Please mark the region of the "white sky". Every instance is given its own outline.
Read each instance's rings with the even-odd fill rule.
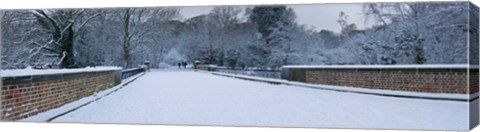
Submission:
[[[339,13],[342,11],[349,15],[348,19],[349,23],[355,23],[359,29],[365,28],[365,24],[362,13],[362,4],[302,4],[298,5],[287,5],[294,10],[297,16],[297,22],[300,24],[306,25],[307,27],[311,27],[317,30],[326,29],[331,30],[335,32],[340,32],[341,29],[337,21],[339,17]],[[214,6],[192,6],[190,7],[183,7],[180,12],[184,18],[184,19],[189,18],[203,14],[207,14]],[[243,17],[243,11],[242,14]]]

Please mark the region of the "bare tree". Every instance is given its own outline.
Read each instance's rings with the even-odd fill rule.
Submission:
[[[449,34],[462,32],[462,28],[466,27],[467,13],[464,13],[468,7],[466,3],[429,3],[415,2],[413,3],[373,3],[364,5],[364,11],[366,15],[366,18],[373,18],[378,23],[382,24],[378,27],[383,27],[389,30],[382,30],[382,31],[391,33],[394,38],[394,45],[391,45],[395,50],[394,54],[400,63],[407,63],[422,64],[429,63],[429,59],[435,59],[431,62],[455,63],[460,60],[460,56],[464,56],[461,51],[465,50],[464,39],[465,36],[461,35],[457,37],[448,39],[444,37],[439,37]],[[458,52],[452,52],[456,57],[439,56],[451,51],[456,51]],[[452,49],[451,46],[458,47]],[[430,50],[430,52],[426,52],[426,50]]]
[[[154,36],[158,35],[159,31],[157,30],[161,30],[161,26],[165,24],[169,20],[178,16],[178,9],[174,8],[143,8],[139,9],[133,8],[127,8],[123,9],[123,55],[125,63],[125,67],[128,68],[133,67],[133,62],[132,58],[135,54],[143,52],[148,49],[147,44],[154,43],[160,43],[155,41]]]
[[[210,11],[210,16],[209,21],[213,22],[214,28],[210,28],[209,30],[213,30],[210,34],[209,38],[212,39],[217,39],[212,41],[217,41],[219,49],[219,53],[216,58],[217,58],[218,62],[217,63],[218,65],[223,66],[225,61],[224,61],[226,53],[226,45],[228,45],[226,41],[230,41],[232,40],[227,40],[227,36],[231,34],[233,32],[232,27],[240,21],[238,17],[238,15],[242,10],[242,9],[238,7],[228,6],[218,6],[220,7],[216,7]],[[210,41],[210,51],[214,50],[212,46],[214,42]],[[210,57],[212,57],[213,59],[212,53]]]
[[[79,9],[77,10],[33,10],[32,12],[43,29],[40,29],[50,33],[51,39],[46,43],[40,43],[36,42],[32,43],[44,50],[50,52],[49,56],[58,58],[52,61],[53,65],[59,65],[63,68],[68,68],[75,67],[74,54],[73,46],[74,44],[74,40],[76,36],[76,32],[80,30],[92,19],[99,15],[101,13],[97,13],[91,16],[87,16],[87,19],[80,21],[82,16],[86,10],[84,9]]]

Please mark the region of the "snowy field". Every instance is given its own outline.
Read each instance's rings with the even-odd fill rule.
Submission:
[[[203,72],[195,72],[191,70],[153,70],[122,89],[114,93],[64,116],[57,118],[53,122],[109,123],[152,124],[199,125],[248,126],[292,127],[343,128],[405,129],[457,130],[468,130],[468,103],[449,101],[437,101],[429,100],[396,98],[321,90],[295,86],[277,85],[218,76]]]

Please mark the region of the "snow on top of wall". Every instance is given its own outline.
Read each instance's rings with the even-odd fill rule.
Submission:
[[[217,65],[211,64],[200,64],[197,66],[205,66],[213,68],[219,67]]]
[[[3,70],[1,70],[0,75],[2,77],[13,77],[24,76],[41,75],[60,74],[69,73],[73,73],[90,72],[103,71],[118,70],[123,69],[120,67],[101,66],[99,67],[88,67],[84,68],[66,69],[35,69],[29,68],[23,69]]]
[[[289,65],[281,67],[283,68],[298,68],[311,69],[320,68],[339,69],[365,69],[376,68],[395,69],[443,69],[447,68],[452,69],[460,69],[469,68],[469,64],[429,64],[427,65]],[[470,68],[478,68],[478,66],[470,66]]]

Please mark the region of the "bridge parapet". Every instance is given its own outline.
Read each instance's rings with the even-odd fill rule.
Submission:
[[[478,92],[478,67],[472,67],[468,65],[388,65],[384,66],[374,65],[335,65],[333,66],[286,66],[282,67],[282,79],[301,82],[316,84],[318,84],[355,87],[362,88],[388,90],[417,92],[436,93],[452,93],[459,94],[474,93]]]
[[[6,121],[10,121],[22,119],[36,115],[39,113],[54,109],[74,101],[93,95],[98,92],[111,88],[121,83],[122,79],[122,69],[117,67],[106,67],[101,68],[91,68],[73,69],[29,70],[32,72],[27,72],[20,70],[6,70],[2,71],[1,107],[0,108],[0,119]],[[137,70],[131,70],[138,74]],[[130,74],[132,72],[126,72]]]
[[[203,64],[199,64],[195,66],[195,69],[200,70],[210,71],[214,71],[217,67],[216,65],[211,65]]]

